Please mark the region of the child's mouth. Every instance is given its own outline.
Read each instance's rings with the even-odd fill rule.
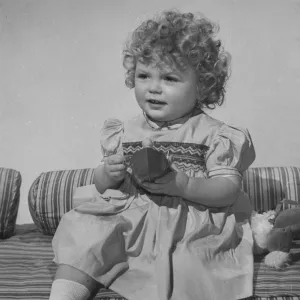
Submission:
[[[166,103],[165,102],[152,99],[150,99],[146,101],[152,104],[161,105],[165,105]]]

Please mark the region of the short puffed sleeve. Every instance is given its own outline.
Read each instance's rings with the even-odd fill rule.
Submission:
[[[100,133],[100,139],[101,149],[103,157],[118,153],[122,153],[122,140],[124,129],[124,123],[117,119],[109,119],[105,121]]]
[[[251,137],[248,130],[230,126],[223,124],[213,139],[209,149],[206,155],[206,166],[208,178],[219,176],[224,176],[233,175],[242,177],[242,173],[248,169],[255,159],[255,151]]]

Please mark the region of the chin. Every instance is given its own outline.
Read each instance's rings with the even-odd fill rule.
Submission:
[[[160,112],[146,111],[145,112],[149,118],[150,117],[153,121],[155,121],[161,122],[168,121],[169,118],[168,117],[166,114]]]

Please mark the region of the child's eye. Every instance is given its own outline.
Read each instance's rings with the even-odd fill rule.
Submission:
[[[170,76],[166,76],[166,78],[165,78],[167,81],[176,82],[178,81],[178,79],[174,77]]]
[[[139,74],[138,73],[137,78],[143,79],[146,79],[148,76],[145,74]]]

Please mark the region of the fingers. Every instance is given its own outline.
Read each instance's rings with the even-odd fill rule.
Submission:
[[[160,184],[147,182],[143,182],[142,185],[145,189],[151,192],[159,193],[163,191],[165,187]]]
[[[112,178],[117,181],[123,180],[125,176],[125,172],[113,172],[115,173],[111,173],[111,178]]]
[[[117,155],[112,155],[106,158],[105,160],[108,164],[112,165],[117,164],[124,164],[124,157],[123,155],[115,154]]]
[[[166,184],[172,181],[173,179],[174,181],[175,173],[173,172],[168,172],[167,174],[155,180],[155,183],[158,184]]]
[[[108,176],[113,179],[119,181],[124,179],[126,172],[127,167],[126,166],[124,163],[124,159],[123,155],[117,154],[104,158],[105,166],[105,171]]]
[[[126,170],[126,166],[122,163],[123,164],[113,164],[109,165],[109,168],[110,172],[111,172],[125,171]]]
[[[123,170],[112,171],[109,167],[106,172],[108,176],[113,179],[118,181],[119,180],[123,180],[125,177],[126,171],[125,169]]]
[[[114,172],[123,171],[126,169],[126,165],[124,163],[124,157],[121,155],[115,154],[117,155],[112,155],[106,158],[105,159],[106,168],[109,169],[110,172]]]
[[[178,172],[181,170],[179,169],[178,169],[175,163],[171,161],[170,164],[170,168],[175,171]]]

